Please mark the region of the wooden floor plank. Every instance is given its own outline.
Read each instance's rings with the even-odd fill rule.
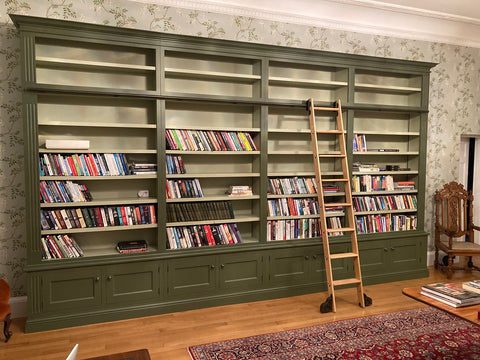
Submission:
[[[0,342],[0,360],[64,360],[75,344],[79,343],[79,359],[145,348],[149,350],[152,360],[190,360],[187,347],[193,345],[323,324],[333,321],[370,315],[400,311],[427,306],[401,294],[402,288],[422,285],[426,283],[446,281],[445,275],[429,268],[430,276],[426,278],[368,286],[364,287],[365,293],[373,299],[373,305],[362,309],[356,303],[356,288],[336,290],[337,313],[319,313],[319,306],[327,296],[325,292],[272,300],[216,307],[106,323],[36,333],[24,334],[25,319],[14,319],[12,325],[13,335],[8,343]],[[460,282],[480,278],[480,272],[469,273],[457,271],[451,281]]]

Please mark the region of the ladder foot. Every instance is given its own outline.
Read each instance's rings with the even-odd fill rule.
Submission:
[[[372,299],[364,293],[363,295],[364,299],[365,307],[372,305]],[[361,303],[359,303],[359,306],[361,306]]]
[[[332,295],[330,295],[325,301],[325,302],[320,305],[320,312],[323,313],[332,312],[333,308],[333,302]]]

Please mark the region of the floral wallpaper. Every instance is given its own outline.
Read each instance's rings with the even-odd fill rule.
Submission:
[[[395,58],[435,62],[439,63],[432,71],[430,89],[430,112],[429,117],[426,196],[426,231],[432,231],[433,208],[431,199],[434,191],[447,182],[458,179],[460,154],[460,134],[465,133],[480,133],[480,49],[429,42],[363,34],[302,25],[289,24],[231,15],[190,10],[122,0],[3,0],[0,6],[0,262],[0,277],[7,279],[12,287],[14,297],[26,295],[26,277],[24,271],[26,260],[25,230],[27,225],[25,218],[22,119],[19,58],[20,54],[18,37],[8,14],[14,13],[123,27],[241,41]]]

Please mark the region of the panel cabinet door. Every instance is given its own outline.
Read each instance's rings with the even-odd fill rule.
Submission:
[[[360,263],[361,265],[362,276],[376,276],[379,274],[383,274],[387,271],[392,271],[388,269],[388,265],[390,253],[390,246],[389,248],[390,240],[377,240],[375,241],[367,241],[359,242]]]
[[[170,298],[193,298],[213,294],[216,287],[216,275],[215,271],[216,265],[216,260],[214,256],[201,256],[197,257],[191,257],[180,259],[170,260],[167,265],[167,296]]]
[[[81,308],[89,308],[95,306],[100,305],[102,301],[101,286],[101,268],[79,268],[77,269],[67,269],[47,271],[42,274],[42,290],[43,306],[45,311],[77,310]]]
[[[390,240],[389,248],[390,260],[393,271],[411,271],[425,266],[422,254],[427,253],[424,244],[425,242],[423,238],[419,237],[413,237],[411,238],[405,238],[398,240]]]
[[[104,272],[106,287],[106,303],[133,302],[152,299],[158,296],[158,289],[159,285],[158,276],[158,266],[156,262],[142,262],[138,263],[132,263],[112,265],[106,267]]]
[[[227,254],[218,256],[218,268],[219,288],[229,292],[256,289],[262,285],[263,281],[263,256],[257,252],[248,252],[250,253]]]
[[[269,253],[269,280],[271,285],[276,286],[292,286],[309,283],[311,280],[311,248],[289,248],[287,249],[281,249],[271,250]]]

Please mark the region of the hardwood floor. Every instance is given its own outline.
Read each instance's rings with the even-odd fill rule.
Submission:
[[[14,319],[12,325],[13,335],[8,343],[0,342],[0,360],[54,360],[65,359],[75,344],[79,343],[79,359],[144,348],[148,348],[152,360],[186,360],[191,358],[186,349],[192,345],[322,324],[338,320],[423,307],[424,305],[403,295],[401,291],[404,287],[419,286],[426,283],[446,281],[445,275],[430,268],[430,276],[426,278],[375,285],[365,286],[365,293],[372,298],[373,304],[363,310],[356,303],[355,289],[336,290],[337,306],[337,313],[319,313],[319,306],[326,298],[326,292],[287,298],[232,305],[106,323],[28,334],[24,333],[24,319]],[[480,273],[475,271],[471,273],[457,271],[451,281],[461,282],[480,277]]]

